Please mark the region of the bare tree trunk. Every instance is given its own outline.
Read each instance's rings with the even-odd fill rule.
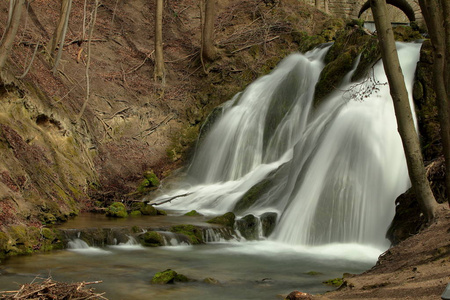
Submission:
[[[419,0],[422,12],[427,25],[433,49],[433,85],[436,95],[436,102],[438,109],[438,113],[440,128],[446,171],[446,177],[447,201],[450,205],[450,141],[450,112],[449,103],[450,98],[449,77],[448,71],[450,58],[448,42],[448,37],[450,26],[448,13],[449,5],[449,0],[442,0],[442,6],[437,0]],[[447,9],[447,16],[445,13]]]
[[[318,9],[320,9],[320,0],[315,0],[315,7]]]
[[[58,23],[53,35],[49,43],[50,46],[48,50],[53,58],[54,56],[54,52],[62,39],[64,42],[65,35],[65,31],[67,28],[68,21],[70,12],[70,8],[72,1],[73,0],[61,0],[60,15]]]
[[[64,6],[65,9],[63,13],[62,8],[61,11],[62,14],[60,18],[60,23],[64,23],[62,25],[61,32],[56,35],[60,37],[58,41],[59,45],[57,54],[54,62],[53,73],[55,76],[57,73],[57,69],[60,59],[61,58],[64,45],[64,42],[68,26],[68,23],[71,9],[72,1],[73,0],[63,0],[62,7]],[[56,48],[56,44],[55,43],[55,48],[51,48],[53,49],[51,53],[53,54],[53,52]],[[59,23],[57,30],[61,29],[60,28]],[[55,39],[55,34],[54,37]]]
[[[8,24],[5,30],[0,46],[0,73],[2,72],[5,66],[8,57],[12,48],[15,36],[16,36],[20,22],[24,1],[25,0],[10,0],[10,7],[9,16],[7,24]]]
[[[155,30],[155,68],[154,75],[155,81],[160,81],[163,85],[165,82],[165,71],[163,54],[162,31],[163,12],[163,8],[164,0],[156,0],[156,7]]]
[[[214,26],[216,11],[216,0],[205,0],[205,12],[204,25],[202,29],[202,53],[204,58],[208,60],[213,61],[216,57],[216,50],[213,43],[214,39]]]
[[[418,136],[415,129],[413,118],[406,88],[396,49],[392,27],[387,12],[387,6],[385,0],[370,0],[370,3],[378,35],[383,63],[388,80],[395,111],[399,133],[401,137],[407,162],[408,170],[413,189],[426,220],[430,222],[434,220],[437,202],[435,200],[427,179],[426,175]]]
[[[327,13],[329,13],[328,1],[330,0],[324,0],[324,11]]]
[[[99,5],[98,0],[95,0],[95,5],[93,15],[90,26],[88,35],[87,56],[86,66],[85,70],[86,82],[86,97],[82,107],[75,121],[77,123],[78,123],[84,113],[85,110],[90,97],[90,81],[89,70],[91,58],[91,45],[92,37],[96,20],[98,7]]]

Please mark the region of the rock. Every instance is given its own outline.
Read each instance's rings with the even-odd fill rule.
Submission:
[[[202,244],[203,240],[202,229],[193,225],[185,225],[184,224],[180,225],[172,226],[170,230],[172,232],[185,235],[189,240],[190,244]]]
[[[219,224],[230,227],[233,227],[234,225],[235,219],[235,215],[233,212],[229,212],[221,216],[218,216],[214,218],[207,221],[208,223]]]
[[[143,246],[154,247],[163,246],[164,244],[164,240],[163,236],[159,233],[155,231],[149,231],[139,236],[139,239],[141,243]]]
[[[141,194],[146,194],[153,190],[157,189],[157,188],[160,184],[159,180],[153,171],[150,170],[143,173],[144,178],[141,182],[137,188],[137,192]]]
[[[258,230],[258,226],[259,220],[253,215],[250,214],[236,221],[236,226],[239,231],[244,238],[248,240],[255,240],[259,238]]]
[[[176,282],[186,282],[190,280],[185,276],[181,274],[179,274],[173,270],[169,269],[165,270],[166,271],[156,273],[152,279],[151,282],[153,284],[172,284]]]
[[[209,277],[207,278],[206,278],[202,281],[205,283],[215,285],[219,285],[220,283],[217,279]]]
[[[128,216],[128,214],[126,208],[124,204],[120,202],[115,202],[112,204],[107,208],[106,215],[112,217],[120,218],[124,218]]]
[[[271,212],[266,212],[260,216],[260,219],[262,228],[263,236],[268,237],[273,231],[276,225],[277,219],[277,213]]]
[[[310,294],[297,291],[293,291],[284,299],[287,300],[312,300],[313,298],[314,297]]]
[[[142,215],[149,215],[154,216],[158,214],[157,211],[158,210],[151,205],[150,205],[144,202],[134,202],[131,206],[132,210],[136,210],[141,212]]]
[[[203,215],[199,213],[195,210],[193,210],[189,212],[184,214],[186,216],[203,216]]]

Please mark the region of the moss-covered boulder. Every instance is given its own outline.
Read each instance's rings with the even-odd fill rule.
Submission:
[[[234,213],[233,212],[229,212],[225,214],[224,215],[215,217],[207,221],[209,223],[218,224],[230,227],[234,227],[235,219],[236,217]]]
[[[120,202],[115,202],[109,206],[106,211],[106,215],[111,217],[122,218],[126,218],[128,215],[127,210],[124,204]]]
[[[192,225],[187,225],[184,224],[180,225],[176,225],[171,227],[170,231],[179,234],[181,234],[187,237],[190,243],[191,244],[195,245],[196,244],[202,244],[203,242],[203,233],[202,229],[196,226]]]
[[[266,212],[260,216],[260,220],[262,229],[263,236],[268,237],[272,233],[275,228],[277,220],[277,213],[271,212]]]
[[[342,278],[333,278],[335,279],[331,279],[323,282],[325,284],[330,285],[336,287],[338,287],[342,285],[344,281],[344,279]]]
[[[173,284],[176,282],[186,282],[190,280],[185,276],[181,274],[178,274],[176,271],[169,269],[166,270],[161,272],[156,273],[152,279],[151,282],[153,284]]]
[[[184,214],[186,216],[203,216],[203,215],[199,213],[195,210],[193,210]]]
[[[412,42],[418,40],[423,39],[423,37],[419,31],[414,28],[410,26],[397,26],[393,28],[394,36],[396,41],[407,42]]]
[[[148,171],[144,172],[143,176],[144,178],[138,186],[136,191],[140,194],[145,194],[149,193],[149,192],[157,189],[160,184],[160,182],[158,178],[154,172],[150,170],[151,171]]]
[[[143,215],[147,215],[156,216],[158,213],[156,208],[155,208],[151,205],[144,202],[135,202],[131,205],[131,209],[134,211],[141,211],[139,212]]]
[[[158,232],[154,231],[149,231],[139,236],[139,240],[142,245],[145,246],[150,247],[154,247],[163,246],[164,244],[164,239],[162,235]]]
[[[250,214],[236,221],[236,227],[244,238],[248,240],[257,240],[259,237],[258,233],[259,234],[258,230],[259,220],[254,215]]]

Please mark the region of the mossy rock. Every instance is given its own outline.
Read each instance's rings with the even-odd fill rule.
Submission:
[[[155,216],[159,213],[157,213],[157,209],[150,205],[144,202],[135,202],[131,205],[131,209],[134,210],[140,211],[142,215],[148,215]]]
[[[170,231],[176,233],[185,235],[189,239],[190,243],[194,245],[197,244],[202,244],[203,242],[203,238],[202,229],[193,225],[187,225],[184,224],[180,225],[176,225],[171,227]]]
[[[236,216],[235,215],[233,212],[228,212],[221,216],[218,216],[207,221],[209,223],[224,225],[224,226],[233,227],[234,225]]]
[[[151,171],[148,171],[144,172],[143,176],[144,178],[138,186],[137,188],[137,192],[141,194],[145,194],[157,189],[160,184],[160,182],[158,178],[154,172],[150,170]]]
[[[128,215],[126,208],[124,204],[120,202],[115,202],[112,204],[107,208],[106,215],[111,217],[120,218],[126,218]]]
[[[260,216],[260,218],[262,229],[263,235],[266,237],[270,236],[270,235],[273,231],[275,228],[277,220],[278,215],[274,212],[266,212]]]
[[[149,231],[139,236],[139,240],[140,240],[142,245],[145,246],[150,247],[154,247],[163,246],[164,244],[164,240],[163,236],[159,233],[155,231]]]
[[[157,215],[159,215],[166,216],[167,214],[167,212],[166,211],[161,209],[157,209]]]
[[[344,281],[343,278],[333,278],[335,279],[331,279],[323,282],[325,284],[330,285],[336,287],[338,287],[342,285]]]
[[[189,212],[184,214],[186,216],[203,216],[203,215],[199,213],[195,210],[193,210]]]
[[[410,26],[397,26],[393,28],[394,36],[396,41],[407,42],[412,42],[418,40],[423,39],[423,37],[420,32],[414,29]]]
[[[236,221],[236,226],[239,231],[244,238],[248,240],[254,240],[258,239],[258,220],[254,215],[250,214]]]
[[[166,270],[161,272],[156,273],[152,279],[151,282],[153,284],[173,284],[176,282],[186,282],[190,280],[185,276],[181,274],[179,274],[173,270],[169,269]]]
[[[310,271],[306,273],[307,275],[314,276],[323,275],[323,273],[315,271]]]
[[[243,212],[249,208],[258,200],[260,196],[267,192],[272,186],[271,182],[272,182],[270,178],[267,178],[256,184],[245,193],[240,200],[237,201],[234,208],[233,209],[234,212],[239,213]]]
[[[142,215],[141,211],[137,210],[132,210],[134,211],[131,211],[129,215],[132,217],[137,217]]]

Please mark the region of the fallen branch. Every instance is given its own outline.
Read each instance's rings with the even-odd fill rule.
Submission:
[[[163,204],[171,201],[177,198],[189,196],[190,195],[194,193],[191,193],[193,192],[189,193],[178,195],[172,197],[166,198],[162,200],[159,202],[154,203],[150,202],[151,205],[155,206]]]

